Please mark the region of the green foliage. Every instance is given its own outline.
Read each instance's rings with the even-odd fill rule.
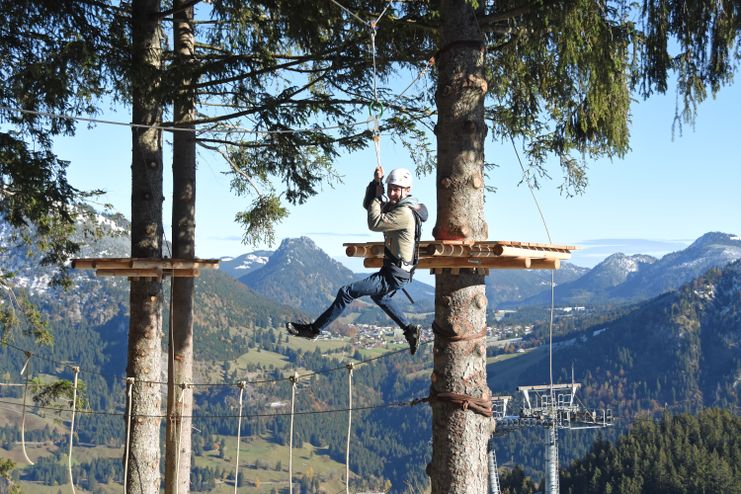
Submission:
[[[78,380],[76,394],[73,381],[59,380],[49,384],[44,383],[41,379],[36,378],[31,381],[31,391],[34,393],[33,400],[38,406],[45,407],[58,407],[63,409],[65,414],[67,409],[73,407],[73,398],[75,398],[75,410],[82,410],[87,407],[86,388],[85,384],[82,380]]]
[[[103,83],[108,79],[112,49],[104,44],[109,31],[104,27],[111,18],[112,11],[86,3],[66,2],[15,2],[3,0],[0,4],[6,20],[0,48],[5,59],[0,70],[3,82],[0,86],[0,117],[9,129],[0,133],[0,216],[22,232],[20,238],[46,254],[43,261],[61,267],[68,258],[78,250],[79,244],[69,241],[77,214],[74,207],[99,192],[83,192],[69,184],[66,174],[68,163],[52,153],[52,138],[58,134],[73,135],[75,127],[75,121],[47,116],[46,113],[95,113],[94,100],[104,93]],[[29,113],[16,113],[13,108],[21,108]]]
[[[713,409],[707,409],[696,416],[664,414],[658,422],[651,420],[637,422],[626,436],[621,437],[614,446],[607,442],[597,442],[586,457],[573,463],[561,475],[561,490],[565,493],[596,493],[615,492],[636,493],[673,493],[718,492],[741,493],[741,419],[728,411]]]
[[[15,465],[10,459],[0,458],[0,477],[7,479],[11,479],[11,471],[14,469]]]
[[[235,217],[235,222],[242,225],[244,229],[243,240],[244,244],[257,244],[265,240],[271,246],[275,240],[274,225],[282,220],[288,215],[288,211],[285,207],[281,205],[280,198],[274,195],[266,196],[262,195],[253,201],[251,209],[249,210],[237,213]]]

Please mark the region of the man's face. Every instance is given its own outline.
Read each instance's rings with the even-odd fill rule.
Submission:
[[[410,194],[410,188],[403,188],[397,185],[390,185],[389,184],[387,194],[388,192],[389,202],[394,203],[398,202]]]

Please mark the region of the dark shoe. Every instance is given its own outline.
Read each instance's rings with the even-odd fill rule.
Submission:
[[[415,354],[417,349],[420,336],[421,326],[414,324],[409,324],[404,330],[404,336],[406,340],[409,345],[410,354],[413,355]]]
[[[311,324],[288,322],[286,325],[287,331],[292,335],[313,340],[319,337],[320,331],[318,330]]]

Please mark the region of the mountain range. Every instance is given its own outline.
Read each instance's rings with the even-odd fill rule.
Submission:
[[[741,259],[741,238],[735,235],[716,232],[709,232],[700,237],[685,249],[668,254],[659,259],[646,255],[635,255],[627,256],[621,253],[613,254],[580,277],[558,285],[556,295],[560,305],[585,305],[630,303],[648,299],[674,289],[703,274],[710,268],[724,266],[737,259]],[[522,305],[543,305],[550,302],[550,293],[540,293],[518,302]],[[516,302],[508,301],[510,305]]]
[[[561,306],[604,305],[626,304],[648,299],[677,288],[713,267],[724,266],[741,257],[741,238],[731,234],[712,232],[700,237],[684,250],[668,254],[660,259],[647,255],[613,254],[591,269],[564,262],[554,274],[556,282],[556,303]],[[259,267],[252,261],[248,272],[238,278],[240,282],[266,297],[286,305],[299,308],[313,318],[330,303],[339,287],[366,274],[355,274],[322,251],[309,238],[285,239],[276,251]],[[551,272],[542,270],[492,270],[485,281],[490,309],[546,305],[550,303]],[[411,312],[428,313],[434,311],[434,287],[415,281],[409,290],[416,303],[412,306],[401,296],[405,309]],[[263,259],[267,252],[261,251],[241,257]],[[367,304],[359,300],[355,308],[362,313]]]

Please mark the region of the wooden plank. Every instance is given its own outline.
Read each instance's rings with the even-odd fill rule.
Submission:
[[[462,269],[466,268],[471,269],[481,268],[482,269],[560,269],[560,259],[543,259],[496,257],[473,259],[454,257],[434,257],[428,258],[420,259],[417,268],[424,269],[453,268]],[[369,268],[379,268],[383,266],[383,258],[366,258],[364,261],[364,267]]]
[[[215,259],[208,259],[150,258],[88,258],[84,259],[72,259],[72,267],[78,269],[101,269],[105,270],[140,269],[218,269],[219,265],[219,260]]]
[[[178,277],[199,277],[200,273],[199,269],[192,268],[188,269],[175,269],[171,270],[156,268],[137,268],[115,269],[101,269],[96,269],[96,275],[103,277],[115,276],[136,277],[152,277],[159,278],[171,276]]]
[[[147,269],[135,269],[131,268],[123,269],[104,269],[96,269],[96,275],[102,277],[115,276],[138,277],[155,277],[159,278],[162,277],[162,270],[153,268]]]

